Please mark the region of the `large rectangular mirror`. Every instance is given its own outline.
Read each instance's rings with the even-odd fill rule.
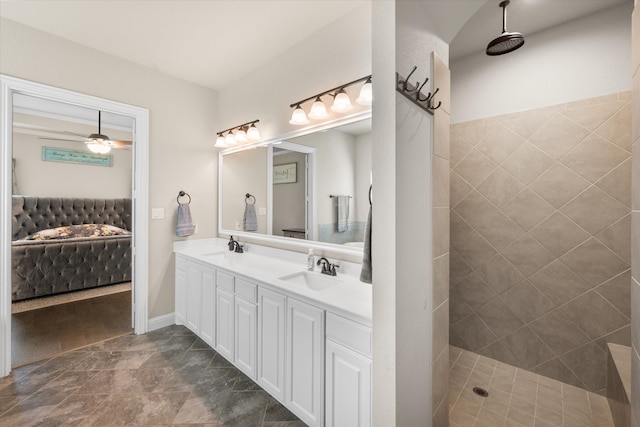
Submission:
[[[366,221],[370,205],[369,192],[371,181],[371,121],[370,117],[301,135],[277,140],[266,146],[249,148],[244,150],[226,150],[220,153],[219,207],[220,215],[220,232],[224,234],[262,236],[279,239],[284,239],[299,246],[304,239],[307,246],[313,247],[312,242],[333,246],[349,252],[356,252],[362,248]],[[255,211],[255,222],[251,221],[252,215],[250,211]],[[244,218],[248,211],[249,221]]]

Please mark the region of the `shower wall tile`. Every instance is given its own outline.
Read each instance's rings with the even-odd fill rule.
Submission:
[[[529,278],[532,284],[542,292],[553,302],[555,306],[559,306],[568,301],[590,290],[591,286],[569,269],[565,264],[558,260],[556,260]]]
[[[556,163],[534,181],[530,186],[531,189],[556,208],[559,208],[589,187],[590,183],[568,168],[560,163]]]
[[[477,185],[481,182],[492,172],[497,168],[496,164],[489,158],[473,147],[462,160],[453,169],[472,185]]]
[[[631,244],[640,246],[640,227],[634,227],[634,218],[640,225],[640,213],[631,215],[631,208],[640,209],[640,184],[631,189],[633,180],[640,182],[640,150],[633,150],[630,142],[633,112],[630,93],[603,96],[560,105],[457,124],[451,126],[450,221],[450,341],[481,354],[593,391],[603,391],[605,364],[597,368],[607,342],[625,343],[630,341],[630,260],[640,261],[640,253],[631,254]]]
[[[476,146],[477,149],[499,164],[505,160],[519,147],[524,143],[524,139],[500,123],[499,122],[487,125],[487,134]]]
[[[496,255],[485,263],[479,266],[476,271],[493,289],[497,294],[501,294],[507,291],[525,279],[525,276],[521,273],[502,256],[500,255]]]
[[[437,307],[448,299],[449,297],[450,270],[449,265],[450,254],[446,254],[442,256],[434,258],[433,263],[433,303],[434,307]]]
[[[591,234],[595,234],[617,221],[629,213],[629,208],[625,206],[601,190],[594,186],[592,186],[563,207],[561,211],[568,217],[582,227]]]
[[[498,168],[477,187],[478,191],[482,194],[497,207],[501,207],[523,189],[524,185],[517,180],[502,168]]]
[[[628,103],[618,112],[596,131],[596,134],[619,146],[627,151],[631,152],[632,133],[630,127],[626,125],[631,122],[632,105]]]
[[[631,263],[631,247],[629,243],[629,237],[631,234],[631,215],[629,214],[620,220],[596,235],[598,240],[628,263]]]
[[[604,98],[601,102],[596,105],[582,106],[579,104],[567,103],[567,110],[563,114],[579,124],[592,131],[597,129],[617,112],[621,110],[628,102],[626,101],[618,101],[617,95],[614,95],[609,98]]]
[[[631,281],[631,271],[628,270],[594,289],[610,303],[615,307],[625,316],[630,319],[631,317],[631,289],[630,285]]]
[[[504,168],[523,183],[528,184],[536,178],[553,164],[553,159],[537,148],[533,145],[528,143],[524,143],[506,160],[501,164]]]
[[[509,201],[502,209],[509,217],[526,230],[531,229],[554,211],[553,207],[543,199],[532,191],[526,188]]]
[[[592,182],[594,182],[601,178],[612,169],[628,158],[628,152],[619,148],[615,145],[596,135],[592,134],[582,142],[574,149],[560,160],[561,162],[580,175]]]
[[[629,319],[624,316],[612,305],[595,291],[591,291],[579,297],[560,307],[559,310],[570,319],[593,340],[598,338],[622,327],[629,323]]]
[[[590,237],[590,234],[585,231],[580,227],[559,212],[556,212],[549,217],[530,231],[530,235],[556,257],[560,256],[567,252]]]
[[[572,149],[591,133],[588,130],[563,116],[559,114],[553,116],[553,118],[529,138],[530,142],[553,158],[557,160]]]
[[[592,238],[561,257],[560,260],[588,283],[593,286],[603,283],[610,278],[615,276],[627,269],[629,265],[617,255],[603,245],[596,238]]]
[[[632,206],[631,205],[631,159],[628,159],[596,183],[598,187],[628,207]]]

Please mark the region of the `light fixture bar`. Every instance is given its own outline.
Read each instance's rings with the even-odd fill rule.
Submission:
[[[216,131],[217,135],[222,136],[222,134],[229,131],[233,131],[237,129],[242,129],[245,127],[249,128],[247,127],[251,126],[255,127],[254,125],[260,121],[258,120],[254,120],[242,124],[240,125],[229,128],[222,131],[217,132]]]
[[[315,99],[333,92],[337,92],[346,88],[354,84],[364,81],[370,80],[372,78],[372,74],[367,76],[363,77],[350,82],[325,91],[309,97],[297,102],[291,104],[290,107],[292,108],[297,107],[301,104],[313,99]]]

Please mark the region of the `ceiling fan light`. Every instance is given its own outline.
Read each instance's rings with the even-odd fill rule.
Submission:
[[[308,117],[315,120],[327,118],[329,115],[326,109],[326,107],[322,100],[318,97],[317,97],[310,110]]]
[[[235,138],[238,143],[243,143],[248,142],[248,140],[247,133],[241,127],[235,134]]]
[[[247,131],[247,135],[248,139],[252,141],[256,141],[261,139],[260,133],[258,129],[255,125],[255,123],[253,123],[249,129]]]
[[[109,144],[104,141],[100,140],[91,140],[93,141],[88,141],[86,144],[88,149],[92,152],[98,154],[105,154],[111,151],[111,147]]]
[[[372,84],[369,78],[362,87],[360,91],[359,96],[356,100],[356,103],[367,106],[371,105],[373,96],[372,91]]]
[[[295,125],[300,125],[307,124],[310,122],[309,121],[306,114],[302,108],[298,105],[297,105],[292,114],[291,121],[290,119],[289,123]]]
[[[218,135],[216,142],[214,146],[219,148],[226,147],[226,143],[225,139],[226,138],[221,135]]]
[[[345,89],[341,89],[335,96],[333,104],[330,109],[334,112],[341,113],[347,112],[351,110],[353,106],[349,97],[344,90]]]

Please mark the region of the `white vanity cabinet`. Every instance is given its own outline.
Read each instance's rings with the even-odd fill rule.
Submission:
[[[231,275],[218,270],[216,273],[217,282],[216,293],[216,329],[215,350],[231,362],[234,363],[235,331],[235,303],[234,298],[235,278]]]
[[[257,380],[257,320],[258,316],[257,301],[257,285],[243,279],[235,277],[235,323],[234,346],[234,364],[249,377],[255,381]]]
[[[324,310],[291,298],[287,298],[287,309],[286,370],[285,405],[301,419],[310,426],[322,426],[324,415],[323,397],[324,385]]]
[[[216,282],[215,269],[181,257],[176,257],[176,323],[184,325],[210,345],[214,345],[215,315],[215,301],[214,297]]]
[[[330,427],[366,427],[371,425],[371,370],[372,362],[371,358],[372,340],[371,328],[327,312],[326,321],[326,371],[325,394],[326,416],[325,426]]]
[[[286,297],[279,293],[268,290],[263,287],[258,287],[258,363],[257,380],[258,384],[278,400],[284,403],[285,363],[286,301]]]

